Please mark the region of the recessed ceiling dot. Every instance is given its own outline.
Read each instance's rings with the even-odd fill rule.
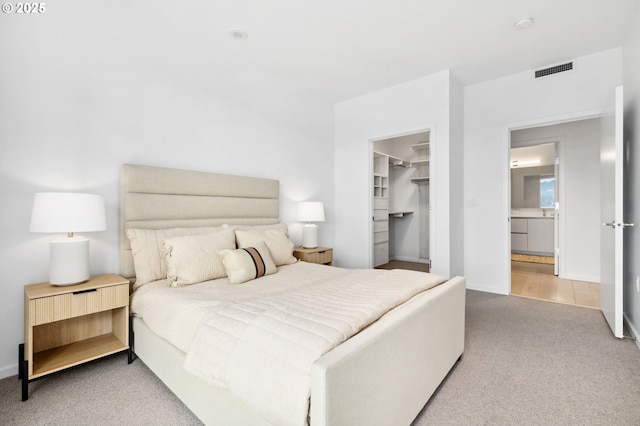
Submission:
[[[245,40],[248,36],[248,35],[245,31],[238,29],[233,29],[229,31],[229,35],[233,38],[237,40]]]
[[[529,17],[525,17],[525,18],[518,19],[514,24],[516,28],[521,30],[526,29],[532,26],[533,24],[533,19]]]

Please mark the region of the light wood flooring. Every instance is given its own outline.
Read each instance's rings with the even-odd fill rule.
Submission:
[[[600,293],[599,284],[581,281],[562,279],[550,274],[539,273],[517,270],[512,267],[511,295],[550,301],[554,302],[598,309],[600,308]]]
[[[517,261],[511,261],[511,271],[526,272],[541,274],[554,275],[554,264],[546,264],[536,263]]]
[[[512,272],[511,295],[555,302],[558,303],[600,309],[600,297],[599,284],[581,281],[562,279],[553,274],[553,265],[512,261]],[[421,263],[393,260],[388,263],[375,268],[380,269],[405,269],[429,272],[429,264]]]

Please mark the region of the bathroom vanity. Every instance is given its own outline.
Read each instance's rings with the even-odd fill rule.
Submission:
[[[554,217],[550,216],[538,217],[532,217],[518,216],[511,218],[511,249],[512,253],[553,256],[554,252]]]

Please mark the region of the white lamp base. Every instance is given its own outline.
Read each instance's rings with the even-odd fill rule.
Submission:
[[[90,276],[89,271],[89,241],[86,237],[61,237],[50,242],[50,284],[61,286],[77,284],[88,280]]]
[[[318,245],[317,233],[318,227],[314,224],[303,224],[303,242],[302,246],[305,248],[316,248]]]

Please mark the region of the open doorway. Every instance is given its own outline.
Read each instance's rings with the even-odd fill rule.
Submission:
[[[559,140],[549,140],[536,141],[518,140],[516,135],[512,136],[510,172],[511,180],[511,270],[550,275],[559,275],[559,220],[558,215],[560,203],[559,189]]]
[[[431,166],[430,131],[426,130],[415,133],[372,141],[372,216],[373,267],[385,269],[408,269],[429,272],[430,266],[430,212],[431,208],[430,195]]]
[[[599,308],[600,244],[600,216],[599,212],[600,198],[600,117],[510,131],[512,148],[521,148],[549,144],[555,145],[556,167],[554,174],[556,203],[553,208],[546,211],[547,218],[551,212],[557,227],[554,231],[556,238],[552,253],[557,269],[554,276],[536,272],[521,272],[511,266],[511,294],[595,308]],[[539,192],[551,182],[546,180],[551,174],[550,170],[541,170],[538,178],[530,177],[529,182],[529,192],[537,193],[537,198],[543,195]],[[525,207],[511,215],[510,225],[517,219],[534,212],[529,208],[540,208],[534,213],[541,217],[546,217],[541,207]],[[512,189],[510,202],[515,197]],[[547,248],[549,230],[547,225]],[[512,240],[511,251],[515,247]],[[537,218],[538,222],[545,219]]]

